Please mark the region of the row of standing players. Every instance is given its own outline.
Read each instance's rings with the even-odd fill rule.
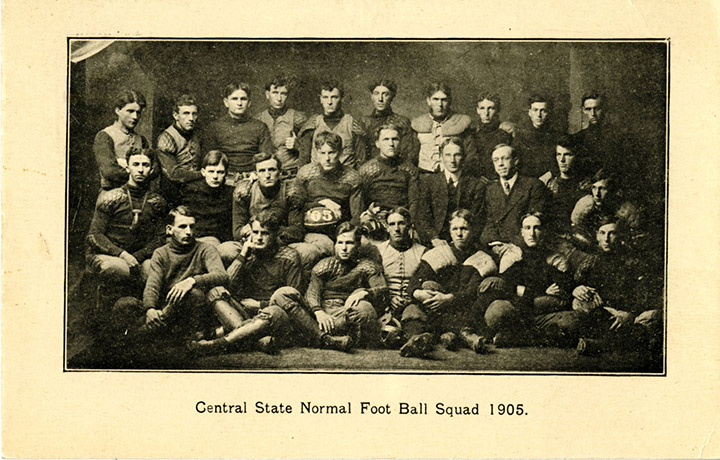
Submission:
[[[547,308],[548,302],[538,301],[543,307],[528,307],[519,294],[531,280],[517,284],[513,299],[504,299],[500,323],[494,319],[499,297],[508,297],[507,277],[529,263],[535,253],[524,232],[525,224],[544,229],[533,232],[569,235],[573,238],[543,238],[543,247],[554,252],[553,267],[571,279],[581,278],[580,269],[597,263],[597,256],[605,252],[601,244],[597,254],[591,254],[599,228],[621,224],[623,245],[613,244],[613,253],[620,252],[622,257],[612,257],[613,263],[628,263],[628,255],[643,239],[638,227],[637,209],[620,199],[616,178],[601,169],[592,179],[586,176],[591,152],[582,141],[590,136],[563,137],[553,142],[557,168],[550,168],[540,177],[546,184],[518,173],[518,167],[526,162],[528,149],[518,147],[506,136],[493,146],[488,156],[500,180],[490,181],[487,173],[479,177],[472,167],[468,137],[458,136],[435,118],[435,107],[441,107],[448,122],[456,115],[449,112],[450,89],[437,83],[428,93],[431,138],[422,136],[415,119],[410,130],[401,124],[383,123],[374,130],[378,154],[355,170],[341,163],[348,157],[344,137],[331,131],[332,113],[319,116],[329,130],[312,133],[311,163],[298,170],[295,180],[279,180],[281,170],[294,172],[292,168],[284,168],[279,147],[273,156],[264,152],[254,156],[255,174],[251,177],[234,176],[235,191],[223,185],[224,177],[234,167],[224,151],[212,151],[204,156],[198,172],[199,149],[182,149],[182,139],[172,138],[176,153],[168,153],[168,133],[174,130],[181,134],[183,116],[197,111],[188,95],[179,98],[174,114],[176,121],[157,141],[162,167],[160,179],[152,182],[154,153],[128,148],[124,159],[127,184],[100,195],[89,237],[88,265],[104,278],[140,272],[140,262],[153,254],[152,241],[149,222],[162,214],[163,197],[150,190],[164,178],[181,184],[182,194],[168,194],[162,184],[154,188],[172,201],[188,204],[192,211],[184,211],[193,222],[191,231],[205,248],[207,241],[218,248],[221,258],[231,274],[251,268],[241,280],[234,293],[201,281],[211,303],[227,334],[218,339],[194,341],[194,347],[225,346],[236,336],[244,338],[247,327],[274,323],[271,319],[291,314],[287,302],[273,301],[275,290],[243,298],[252,275],[259,272],[266,278],[272,270],[261,270],[246,261],[248,253],[253,253],[254,225],[273,234],[272,218],[264,225],[253,219],[269,208],[279,220],[275,235],[281,248],[271,259],[294,259],[287,254],[297,254],[301,275],[295,283],[282,283],[277,286],[296,289],[294,324],[305,324],[304,333],[315,329],[314,343],[343,348],[354,340],[336,334],[354,329],[351,335],[356,343],[370,343],[381,334],[369,333],[378,316],[385,315],[380,323],[386,332],[404,330],[409,342],[402,349],[404,355],[423,356],[436,335],[421,332],[434,322],[435,333],[448,328],[442,339],[451,344],[460,336],[477,351],[484,350],[484,341],[475,332],[499,345],[524,343],[537,332],[538,325],[529,326],[528,315]],[[594,286],[580,285],[571,291],[573,299],[555,303],[548,314],[554,321],[545,320],[545,329],[551,329],[554,342],[566,344],[577,338],[577,309],[565,310],[593,300],[592,310],[612,319],[610,329],[635,329],[627,324],[658,323],[657,308],[647,308],[647,299],[639,301],[608,301],[610,293],[647,292],[646,287],[630,286],[618,290],[617,281],[603,279]],[[399,206],[407,208],[405,225],[415,222],[415,237],[433,248],[424,255],[424,246],[415,250],[417,269],[425,262],[436,276],[452,266],[462,271],[471,266],[481,282],[462,283],[475,295],[447,292],[453,287],[440,284],[411,289],[414,269],[402,249],[407,242],[394,245],[391,231],[389,240],[379,244],[380,254],[363,248],[344,259],[338,249],[342,234],[355,241],[364,232],[366,241],[381,241],[389,220],[403,213],[388,213]],[[188,290],[178,289],[167,280],[179,274],[172,257],[166,257],[166,266],[156,266],[153,255],[147,273],[151,274],[144,289],[143,302],[135,301],[135,307],[145,309],[143,330],[164,326],[166,317],[158,303],[167,302],[167,307],[189,299]],[[373,100],[391,100],[395,90],[393,82],[384,81],[373,88]],[[386,253],[398,252],[403,270],[400,284],[391,275],[393,262],[383,260],[383,243]],[[602,120],[601,97],[582,101],[594,116],[589,118],[591,128]],[[227,117],[233,121],[233,99],[247,99],[249,89],[239,88],[226,94]],[[300,132],[285,137],[286,153],[307,138],[307,122]],[[127,301],[114,309],[113,329],[134,315],[127,310]],[[333,107],[340,108],[342,91],[336,86],[322,89],[321,103],[338,95]],[[567,295],[569,285],[553,281],[542,297]],[[417,165],[407,160],[413,156],[406,150],[408,134],[421,145]],[[481,229],[479,238],[456,238],[452,231],[454,223],[463,223],[473,237]],[[180,286],[196,285],[199,273],[191,276],[184,266],[182,279],[172,279]],[[339,222],[350,219],[363,229],[335,233]],[[123,113],[142,106],[134,101],[118,109],[118,124],[123,125]],[[267,93],[272,109],[273,92],[283,93],[284,86],[270,84]],[[527,274],[535,281],[543,278],[541,267],[535,266]],[[177,211],[164,229],[171,237],[178,218]],[[370,279],[384,278],[390,294],[381,286],[368,284]],[[423,158],[438,161],[436,166],[417,168]],[[146,226],[145,235],[120,235],[123,227],[133,233]],[[172,236],[164,249],[173,254],[173,244],[183,246]],[[449,270],[453,275],[444,280],[445,284],[467,277]],[[314,312],[309,322],[296,318],[303,312]],[[485,106],[495,101],[485,98],[478,103],[478,113]],[[310,286],[302,297],[306,275],[310,268]],[[284,114],[269,110],[266,114],[276,120]],[[393,319],[402,321],[402,329],[389,326]],[[607,269],[605,260],[600,271],[606,274],[619,273]],[[535,101],[529,110],[530,120],[538,107]],[[652,310],[652,322],[640,313]],[[183,165],[184,155],[194,154],[192,160]],[[286,305],[271,315],[266,309]],[[121,243],[130,243],[132,252],[125,250]],[[232,213],[232,228],[227,219],[229,208]],[[636,268],[639,280],[643,278],[642,268]],[[109,261],[101,259],[112,259],[116,266],[109,269]],[[463,215],[452,220],[454,210]],[[605,300],[598,292],[607,289]],[[239,312],[231,322],[231,311]],[[174,163],[166,160],[168,155],[174,157]],[[453,313],[438,316],[437,311]],[[535,117],[544,120],[546,113]],[[488,301],[494,294],[498,299]],[[593,193],[586,195],[589,186]]]

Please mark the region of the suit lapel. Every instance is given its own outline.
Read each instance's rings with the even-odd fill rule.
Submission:
[[[523,196],[525,189],[525,185],[524,181],[521,181],[521,177],[519,176],[511,190],[509,195],[505,195],[504,191],[502,189],[502,185],[498,182],[502,195],[506,198],[506,204],[500,219],[503,219],[518,203]]]
[[[436,226],[441,229],[447,217],[448,201],[448,186],[443,173],[442,172],[438,172],[435,179],[436,191],[438,210],[436,217]]]

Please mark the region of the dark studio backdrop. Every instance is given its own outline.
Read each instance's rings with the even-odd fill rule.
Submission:
[[[607,121],[632,139],[627,155],[636,156],[643,169],[638,175],[639,184],[624,184],[635,191],[646,207],[650,228],[657,232],[664,232],[665,204],[667,43],[663,42],[496,42],[488,41],[352,42],[308,41],[303,42],[117,41],[88,59],[70,65],[69,131],[69,188],[68,205],[70,262],[82,263],[82,249],[99,187],[99,178],[91,147],[96,133],[116,119],[111,102],[119,89],[126,87],[142,91],[149,103],[136,130],[155,144],[156,137],[172,122],[172,97],[180,92],[191,91],[199,101],[200,127],[226,112],[221,99],[224,86],[231,81],[247,81],[252,88],[250,113],[265,110],[264,84],[276,74],[291,75],[297,83],[288,104],[311,114],[320,111],[319,86],[326,79],[336,79],[345,86],[344,111],[359,117],[372,111],[368,84],[378,76],[394,79],[400,88],[393,104],[394,111],[411,118],[427,111],[424,93],[425,83],[436,78],[448,82],[453,90],[453,110],[476,117],[476,94],[481,87],[499,93],[502,103],[499,118],[519,123],[527,118],[527,97],[536,91],[548,95],[554,102],[553,124],[561,130],[573,133],[581,129],[580,97],[591,88],[606,94]]]

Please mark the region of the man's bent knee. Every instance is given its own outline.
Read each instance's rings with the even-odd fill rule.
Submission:
[[[489,305],[485,315],[485,320],[488,327],[497,330],[506,327],[513,322],[514,319],[517,314],[517,310],[512,304],[512,303],[506,300],[496,300]]]

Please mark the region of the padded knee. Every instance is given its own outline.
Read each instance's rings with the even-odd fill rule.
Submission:
[[[279,307],[284,310],[291,306],[293,304],[297,304],[302,302],[302,296],[300,292],[296,289],[290,286],[284,286],[277,289],[272,295],[269,301],[269,305],[275,305]]]
[[[212,304],[220,300],[224,300],[229,301],[230,297],[229,291],[223,286],[216,286],[209,291],[207,295],[207,299],[208,303]]]
[[[485,321],[488,326],[496,331],[507,327],[512,324],[517,314],[517,310],[512,303],[506,300],[496,300],[489,305],[485,315]]]
[[[131,276],[130,268],[126,262],[118,257],[105,256],[107,257],[98,256],[96,259],[95,267],[101,280],[104,281],[123,282],[128,280]]]
[[[419,305],[415,304],[409,304],[404,310],[402,314],[401,319],[402,324],[413,321],[427,322],[427,314],[423,311]]]
[[[193,307],[204,307],[207,303],[207,299],[205,293],[201,290],[197,288],[192,288],[185,296],[183,300],[186,305]]]
[[[377,321],[377,313],[371,303],[367,301],[363,300],[351,308],[358,313],[358,322],[363,323],[369,323]]]
[[[276,305],[271,304],[264,308],[260,310],[258,314],[258,318],[263,320],[269,322],[271,327],[273,331],[289,323],[289,318],[287,314],[283,309]]]

